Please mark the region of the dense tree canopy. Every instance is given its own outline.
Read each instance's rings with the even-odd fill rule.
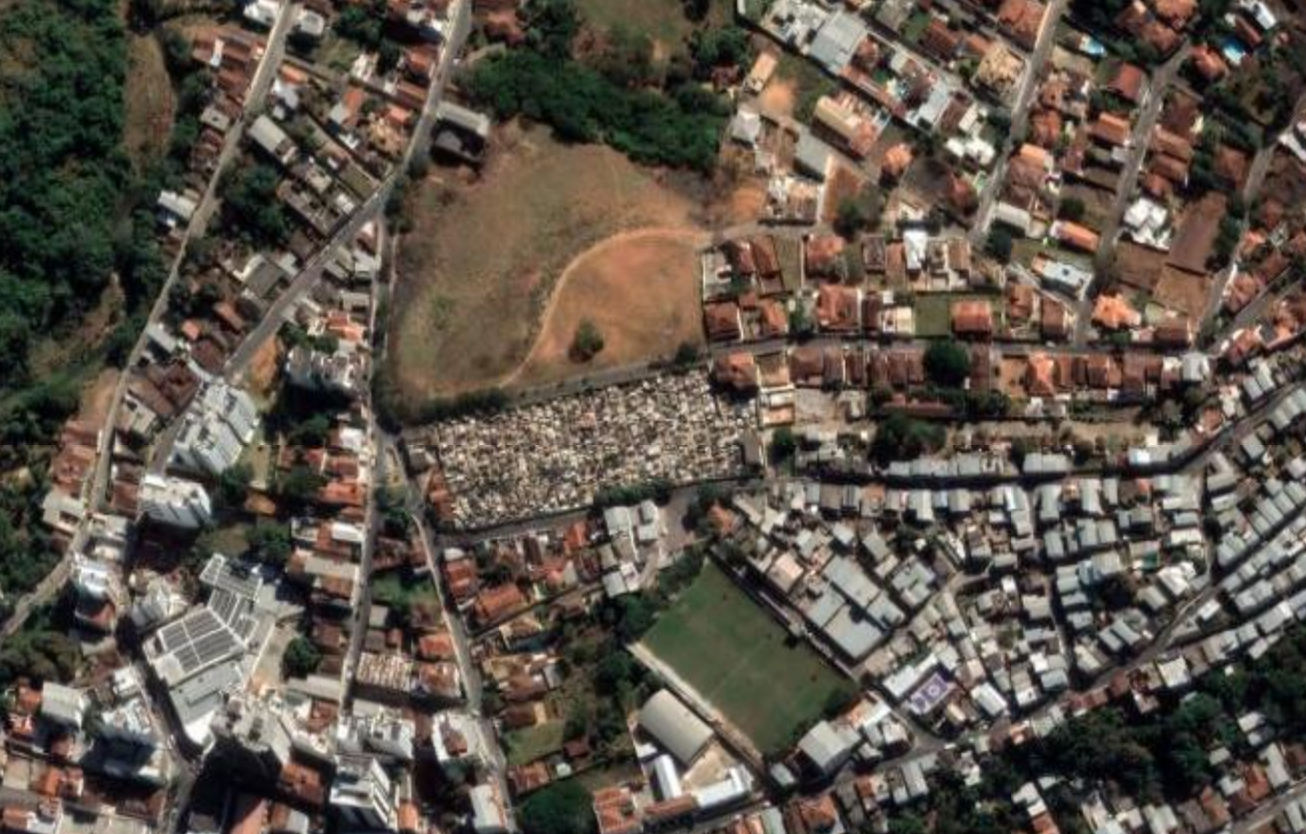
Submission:
[[[959,387],[964,384],[970,372],[970,356],[966,348],[953,339],[933,341],[927,349],[924,359],[926,371],[931,381],[940,386],[952,388]]]
[[[520,806],[522,828],[525,834],[593,834],[596,828],[595,817],[591,806],[592,800],[588,791],[576,779],[567,779],[548,786],[529,796]]]
[[[322,656],[320,652],[311,641],[301,635],[294,638],[289,644],[283,658],[283,666],[286,674],[295,677],[305,677],[316,671],[322,660]]]
[[[261,246],[274,246],[284,243],[289,236],[291,227],[282,204],[276,197],[276,190],[280,177],[276,170],[266,165],[260,164],[235,172],[226,184],[223,193],[223,217],[230,225],[244,233],[255,244]]]
[[[248,535],[248,556],[266,564],[277,566],[284,566],[293,552],[294,547],[290,527],[286,524],[274,522],[259,522]]]
[[[896,411],[891,414],[878,426],[873,444],[872,452],[879,461],[908,460],[938,450],[945,442],[945,431],[941,426],[907,416],[901,412]]]
[[[719,103],[707,110],[687,110],[678,99],[645,90],[628,90],[612,82],[598,72],[577,63],[527,51],[515,51],[484,62],[469,80],[469,90],[478,102],[491,108],[500,119],[520,115],[549,124],[566,141],[607,143],[639,162],[709,170],[715,161],[723,119]],[[696,96],[688,100],[700,105],[703,98]]]
[[[728,105],[706,90],[691,84],[680,84],[668,95],[639,86],[652,80],[651,45],[647,38],[618,32],[607,59],[596,62],[608,72],[586,66],[572,58],[572,43],[581,25],[573,0],[537,0],[525,7],[528,49],[511,51],[480,63],[466,84],[474,99],[503,119],[520,115],[547,124],[566,142],[605,142],[638,162],[710,170],[714,164]],[[692,47],[713,64],[746,53],[746,40],[737,33],[707,33],[698,37]],[[615,56],[629,64],[618,69],[611,59]]]
[[[70,0],[58,4],[25,0],[0,12],[0,54],[22,58],[5,62],[0,71],[0,220],[0,378],[9,385],[26,377],[26,346],[34,333],[83,311],[97,300],[115,265],[115,216],[132,172],[121,149],[123,82],[126,70],[125,38],[117,4],[111,0]]]

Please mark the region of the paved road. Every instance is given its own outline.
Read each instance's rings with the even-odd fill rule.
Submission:
[[[666,373],[668,365],[664,360],[619,366],[552,383],[528,387],[514,387],[506,389],[516,406],[528,405],[608,386],[638,382]],[[1048,345],[1041,342],[992,342],[987,344],[1001,357],[1020,357],[1038,353],[1117,356],[1124,351],[1117,345],[1095,342],[1074,347],[1061,344]],[[802,346],[821,348],[864,347],[873,350],[908,348],[927,348],[936,339],[920,338],[897,338],[890,340],[861,336],[844,337],[824,334],[802,341]],[[742,351],[760,355],[781,351],[795,343],[783,337],[745,342],[713,343],[706,348],[704,361]],[[1164,351],[1151,346],[1136,346],[1131,352],[1176,355],[1183,351]]]
[[[305,265],[270,307],[264,317],[245,337],[227,362],[224,375],[230,382],[240,382],[261,350],[274,338],[304,297],[316,287],[325,269],[337,256],[343,247],[350,245],[366,224],[381,217],[389,197],[414,157],[427,152],[436,111],[459,54],[469,33],[469,25],[455,26],[428,93],[428,97],[403,157],[379,188],[332,236]],[[179,430],[179,420],[163,431],[155,444],[150,469],[160,472],[165,469]]]
[[[1254,204],[1263,187],[1275,154],[1279,149],[1279,136],[1271,141],[1267,140],[1254,157],[1242,193],[1243,203],[1249,207]],[[1275,294],[1267,287],[1265,291],[1234,318],[1220,333],[1212,334],[1211,341],[1214,345],[1225,335],[1259,318],[1266,306],[1265,297]],[[1208,328],[1220,312],[1225,289],[1234,271],[1231,265],[1220,272],[1214,281],[1202,324],[1203,329]],[[1292,129],[1306,108],[1306,94],[1302,94],[1294,106],[1288,129]]]
[[[50,575],[35,589],[16,603],[14,613],[5,621],[0,637],[12,635],[23,625],[31,612],[50,601],[62,586],[71,571],[71,555],[83,549],[89,536],[89,525],[92,515],[103,507],[110,473],[117,415],[125,395],[129,375],[125,370],[118,380],[100,436],[95,465],[87,489],[87,509],[74,532],[70,545]],[[233,126],[226,138],[216,166],[172,264],[168,276],[150,312],[146,325],[159,322],[166,311],[171,288],[177,280],[189,240],[202,236],[216,205],[216,190],[225,167],[235,156],[244,127],[243,121]],[[268,43],[246,98],[248,114],[260,107],[275,75],[275,68],[284,50],[284,40],[293,19],[291,3],[283,7],[268,38]],[[134,367],[140,360],[148,343],[144,328],[134,345],[124,368]]]
[[[1014,151],[1017,137],[1024,135],[1030,112],[1044,68],[1055,46],[1055,36],[1059,23],[1067,8],[1069,0],[1054,0],[1049,9],[1033,52],[1028,59],[1026,68],[1012,113],[1011,127],[998,156],[998,161],[981,194],[975,220],[969,235],[972,244],[979,245],[983,243],[991,220],[991,214],[1004,182],[1009,159]]]
[[[147,320],[147,328],[142,330],[124,366],[128,370],[141,362],[148,343],[145,330],[151,325],[158,324],[167,312],[172,289],[179,279],[190,242],[203,237],[218,205],[217,190],[223,175],[232,161],[238,157],[245,128],[262,108],[285,52],[285,41],[299,6],[288,2],[283,5],[267,38],[266,47],[245,100],[244,117],[229,130],[209,181],[174,258],[166,280],[155,300]],[[112,447],[118,413],[121,407],[130,375],[124,370],[116,386],[106,420],[91,486],[92,501],[98,506],[106,496],[112,460]]]
[[[353,622],[350,631],[350,640],[343,671],[344,680],[351,683],[355,678],[355,673],[369,627],[372,598],[372,581],[373,559],[376,541],[381,532],[381,521],[376,505],[374,488],[367,497],[365,528],[368,532],[363,543],[358,574],[361,582],[360,598],[352,613]],[[385,483],[388,456],[379,442],[379,431],[373,419],[369,418],[368,437],[373,449],[378,452],[373,469],[374,476],[373,485],[379,485]],[[353,693],[351,688],[346,691],[346,702],[352,704]]]
[[[332,237],[306,265],[272,306],[257,327],[247,336],[228,362],[224,375],[231,381],[239,380],[247,371],[253,359],[267,342],[275,336],[286,317],[321,277],[322,271],[337,255],[341,248],[351,243],[365,225],[380,215],[398,182],[415,156],[427,153],[436,111],[456,62],[469,34],[470,25],[456,25],[445,48],[440,65],[429,89],[428,97],[405,153],[395,169],[378,190]]]
[[[1169,88],[1191,52],[1191,44],[1186,43],[1152,75],[1141,110],[1131,135],[1131,145],[1117,188],[1107,224],[1101,233],[1099,246],[1095,254],[1094,278],[1078,306],[1073,344],[1081,345],[1086,341],[1094,298],[1102,288],[1102,282],[1114,255],[1123,215],[1133,193]]]
[[[1275,823],[1278,816],[1288,805],[1301,799],[1306,796],[1306,782],[1299,782],[1284,793],[1271,801],[1258,807],[1256,811],[1247,817],[1234,823],[1230,830],[1231,834],[1250,834],[1254,832],[1275,830],[1269,827]]]

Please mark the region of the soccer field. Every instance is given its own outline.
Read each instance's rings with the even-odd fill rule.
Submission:
[[[783,752],[816,720],[832,697],[847,695],[854,684],[832,669],[806,643],[790,641],[788,633],[744,593],[713,562],[706,563],[702,573],[644,637],[643,644],[721,712],[723,716],[747,735],[765,756]]]

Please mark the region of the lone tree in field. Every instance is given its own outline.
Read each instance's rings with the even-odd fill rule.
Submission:
[[[604,339],[602,333],[592,321],[585,319],[578,326],[573,339],[571,350],[573,357],[578,361],[587,362],[603,350],[604,346]]]

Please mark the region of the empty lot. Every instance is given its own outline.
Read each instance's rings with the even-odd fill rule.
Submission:
[[[704,342],[699,299],[698,249],[707,243],[707,236],[688,230],[649,229],[620,234],[607,239],[578,258],[562,275],[544,318],[542,329],[528,359],[510,381],[523,386],[557,381],[578,372],[627,365],[673,354],[681,342],[701,346]],[[569,354],[574,335],[582,320],[592,321],[604,336],[605,346],[597,356],[582,365],[573,361]]]
[[[597,145],[561,145],[541,129],[522,130],[511,124],[498,128],[498,144],[485,171],[477,180],[458,184],[447,170],[422,182],[411,198],[412,231],[403,237],[397,260],[398,275],[385,373],[404,405],[414,406],[430,399],[506,382],[529,355],[557,278],[574,259],[613,234],[640,228],[693,229],[694,202],[616,152]],[[634,292],[610,299],[613,304],[635,304],[635,315],[618,306],[609,311],[615,323],[605,335],[613,346],[621,343],[620,324],[629,320],[633,325],[646,299]]]

